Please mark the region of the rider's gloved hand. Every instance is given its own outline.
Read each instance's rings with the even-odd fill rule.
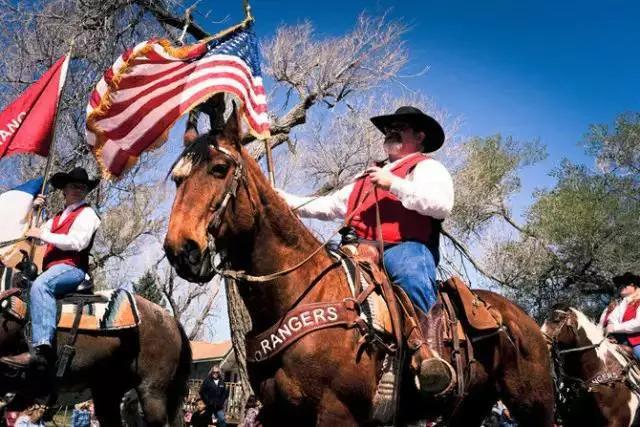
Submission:
[[[36,209],[43,206],[46,202],[46,198],[47,196],[43,194],[40,194],[34,199],[33,204],[33,208]]]
[[[38,239],[40,239],[42,233],[40,228],[38,227],[32,227],[26,232],[25,236],[28,237]]]

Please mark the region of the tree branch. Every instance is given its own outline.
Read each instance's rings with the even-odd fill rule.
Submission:
[[[188,336],[190,340],[194,340],[198,335],[206,319],[212,315],[211,310],[214,301],[216,297],[219,292],[220,286],[216,285],[214,290],[210,292],[209,298],[202,312],[195,321],[194,325]]]
[[[185,28],[188,33],[198,40],[203,39],[210,36],[211,34],[205,30],[199,25],[191,20],[187,20],[186,17],[180,17],[175,15],[165,8],[160,5],[158,1],[151,0],[147,1],[143,0],[138,0],[137,3],[143,8],[147,10],[156,17],[159,22],[163,24],[167,24],[179,30]]]
[[[482,267],[475,259],[471,254],[467,247],[460,241],[450,234],[444,227],[441,231],[442,235],[446,237],[453,243],[454,247],[460,251],[464,256],[473,266],[476,270],[486,277],[492,280],[501,285],[507,286],[507,284],[493,275]]]

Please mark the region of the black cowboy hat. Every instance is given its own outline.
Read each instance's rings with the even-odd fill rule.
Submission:
[[[87,172],[84,168],[80,167],[76,167],[68,173],[63,172],[59,172],[55,174],[51,177],[50,182],[53,187],[57,189],[62,189],[66,184],[71,183],[81,183],[86,185],[89,191],[93,190],[99,183],[100,179],[90,180],[88,176]]]
[[[392,123],[400,121],[411,125],[414,130],[419,131],[423,131],[426,135],[422,143],[424,152],[432,152],[437,150],[443,145],[445,138],[444,130],[437,120],[421,111],[417,108],[412,106],[402,106],[396,110],[394,114],[372,117],[370,120],[381,132],[385,133],[385,128]]]
[[[614,284],[618,287],[626,286],[631,284],[636,287],[640,287],[640,277],[630,272],[627,272],[622,275],[615,276],[612,280]]]

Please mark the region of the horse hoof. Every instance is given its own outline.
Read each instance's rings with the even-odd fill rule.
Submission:
[[[453,367],[445,361],[439,358],[431,358],[421,362],[420,367],[420,371],[416,379],[418,387],[421,393],[432,396],[444,394],[450,390],[455,383],[456,376]]]

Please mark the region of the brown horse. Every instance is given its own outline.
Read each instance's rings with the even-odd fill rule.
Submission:
[[[181,326],[167,311],[145,299],[136,295],[135,300],[139,311],[140,325],[135,328],[104,332],[79,332],[75,345],[76,353],[58,388],[59,397],[58,402],[72,403],[88,390],[94,402],[96,416],[102,426],[121,426],[120,405],[124,393],[133,388],[137,391],[145,417],[148,426],[182,425],[182,406],[191,365],[191,351],[189,342]],[[15,289],[0,294],[0,356],[20,353],[27,350],[27,319],[9,308],[10,298],[19,298],[19,290]],[[43,381],[48,379],[28,373],[26,377],[3,364],[0,368],[0,394],[17,393],[23,399],[43,398]],[[58,344],[67,342],[68,332],[59,331],[56,337]]]
[[[541,328],[550,341],[559,399],[558,406],[563,425],[570,426],[601,426],[618,427],[632,425],[639,403],[638,396],[631,389],[629,384],[633,379],[627,376],[625,368],[629,364],[629,360],[617,345],[605,338],[600,328],[592,322],[581,312],[564,304],[556,304]]]
[[[171,172],[177,188],[164,248],[169,260],[184,279],[199,282],[210,280],[216,273],[212,258],[214,251],[219,251],[231,269],[253,275],[264,275],[285,270],[311,257],[298,268],[267,281],[239,280],[240,292],[250,314],[253,326],[251,334],[263,332],[293,308],[319,302],[342,302],[351,295],[345,273],[326,250],[316,251],[320,244],[271,187],[258,165],[240,145],[239,125],[234,111],[221,132],[199,138],[188,147]],[[250,379],[264,406],[262,413],[264,425],[329,426],[354,426],[371,424],[372,405],[384,354],[378,347],[362,345],[359,329],[338,326],[317,330],[304,336],[274,357],[261,362],[248,362]],[[404,382],[398,413],[401,423],[425,417],[429,411],[448,417],[451,425],[478,426],[496,399],[503,398],[523,426],[551,426],[553,414],[553,387],[549,372],[550,367],[545,342],[536,323],[521,310],[503,298],[490,292],[482,292],[482,297],[501,312],[510,335],[498,334],[474,345],[479,365],[466,397],[455,405],[426,405],[419,400],[412,379]],[[307,321],[318,321],[307,313]]]

